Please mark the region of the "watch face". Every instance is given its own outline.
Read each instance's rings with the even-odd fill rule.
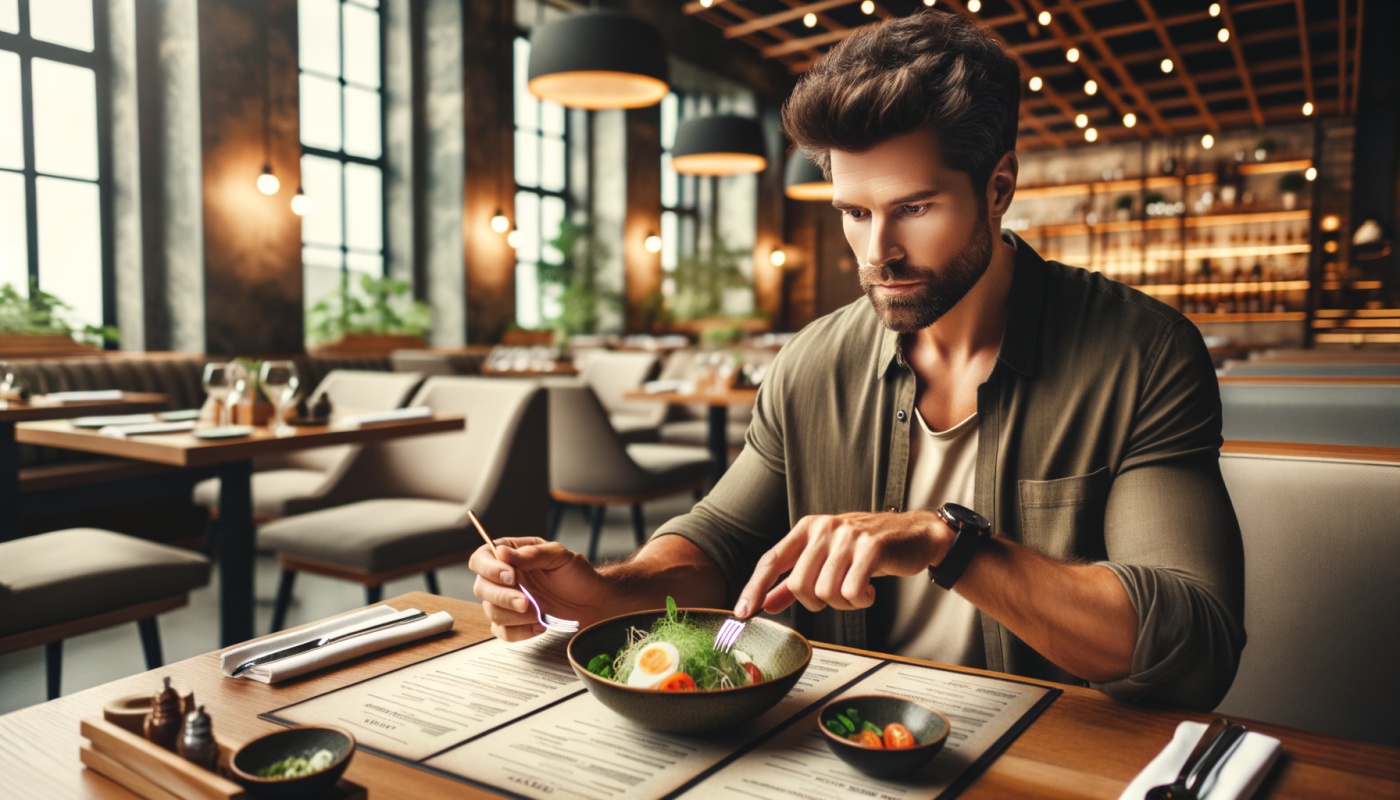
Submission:
[[[976,512],[963,506],[952,503],[946,503],[938,509],[949,521],[954,522],[960,527],[967,527],[986,531],[990,530],[990,522],[985,518]]]

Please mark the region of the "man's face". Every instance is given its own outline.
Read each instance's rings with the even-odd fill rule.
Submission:
[[[943,165],[933,133],[918,131],[893,138],[861,153],[831,150],[831,170],[834,189],[833,205],[842,212],[844,233],[858,260],[860,284],[885,326],[901,333],[927,328],[955,306],[985,273],[992,255],[992,241],[984,187],[973,187],[969,175]]]

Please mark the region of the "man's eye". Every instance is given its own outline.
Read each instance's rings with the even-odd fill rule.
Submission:
[[[858,220],[866,219],[869,215],[869,212],[861,209],[844,209],[843,213],[852,218]]]
[[[902,212],[908,215],[915,215],[921,213],[928,208],[928,204],[906,204],[901,207]]]

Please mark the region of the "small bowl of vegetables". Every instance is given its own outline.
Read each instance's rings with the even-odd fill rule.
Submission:
[[[250,741],[235,751],[230,759],[229,766],[234,778],[245,787],[248,797],[258,800],[286,800],[321,796],[337,783],[347,766],[355,750],[355,740],[349,732],[332,726],[303,726],[274,732]]]
[[[837,698],[822,708],[818,723],[831,750],[844,761],[864,773],[876,777],[893,777],[913,770],[928,762],[944,747],[951,725],[943,714],[922,703],[892,695],[860,695]]]
[[[712,646],[718,628],[733,615],[729,611],[710,609],[679,609],[669,597],[667,608],[625,615],[599,622],[575,634],[567,649],[570,663],[591,694],[611,710],[645,727],[674,733],[699,734],[735,728],[760,716],[783,698],[803,674],[812,656],[811,645],[802,635],[774,621],[753,617],[730,653],[719,653]]]

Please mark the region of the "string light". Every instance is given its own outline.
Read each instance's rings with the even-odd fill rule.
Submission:
[[[860,8],[863,13],[867,15],[872,15],[876,9],[873,0],[864,0],[861,4]]]
[[[1226,28],[1222,28],[1218,30],[1217,36],[1218,40],[1222,43],[1228,42],[1230,37],[1230,31]]]
[[[980,0],[968,0],[967,6],[968,12],[975,14],[980,12],[982,5]]]
[[[713,3],[713,0],[700,0],[700,4],[702,8],[706,8],[707,9],[711,7]]]
[[[1032,76],[1029,81],[1028,86],[1031,91],[1040,91],[1043,85],[1043,82],[1040,76]]]
[[[1090,127],[1085,130],[1084,138],[1089,142],[1097,141],[1098,135],[1096,128]]]
[[[1338,230],[1340,226],[1340,219],[1338,215],[1332,214],[1328,214],[1321,219],[1321,229],[1327,232],[1334,232]]]
[[[490,220],[490,227],[495,233],[503,234],[510,230],[510,221],[504,214],[502,210],[498,208]]]
[[[1163,59],[1160,64],[1160,68],[1163,73],[1168,73],[1172,72],[1174,65],[1171,59]]]
[[[1066,53],[1067,62],[1076,63],[1080,57],[1080,51],[1076,48],[1071,47]]]
[[[1049,26],[1052,18],[1050,12],[1047,10],[1042,10],[1038,16],[1038,21],[1041,26]]]
[[[1096,94],[1098,90],[1098,85],[1095,80],[1089,79],[1084,85],[1084,90],[1086,94],[1092,96]]]
[[[271,196],[276,194],[280,188],[280,182],[273,172],[270,164],[265,164],[262,172],[256,180],[256,185],[259,191],[265,195]]]
[[[1317,176],[1317,171],[1315,167],[1309,167],[1305,172],[1305,179],[1311,182],[1315,180]]]
[[[660,236],[653,232],[648,234],[644,241],[644,246],[647,252],[655,254],[660,252],[662,248],[662,240]]]
[[[1201,146],[1205,149],[1210,149],[1214,146],[1215,140],[1211,134],[1207,133],[1202,136],[1201,141]]]
[[[1303,115],[1307,116],[1311,116],[1314,111],[1314,104],[1310,101],[1304,103],[1302,109]]]
[[[770,255],[770,263],[776,267],[781,267],[785,265],[787,260],[787,255],[783,249],[774,249]]]
[[[818,21],[817,16],[813,13],[806,13],[803,18],[803,23],[806,28],[814,28]]]
[[[1132,128],[1136,125],[1137,119],[1134,113],[1129,112],[1124,115],[1123,120],[1124,127]]]
[[[311,201],[304,192],[301,186],[298,186],[297,190],[291,201],[291,210],[298,216],[304,216],[309,213],[312,207]]]
[[[1220,16],[1221,11],[1221,7],[1219,3],[1212,3],[1209,7],[1209,14],[1212,18]]]
[[[925,7],[933,7],[937,0],[923,0]]]
[[[1076,126],[1082,129],[1086,127],[1088,123],[1088,118],[1086,114],[1080,113],[1075,118],[1075,122]]]
[[[520,233],[518,229],[511,229],[506,237],[506,241],[509,247],[513,249],[518,249],[520,238]]]

